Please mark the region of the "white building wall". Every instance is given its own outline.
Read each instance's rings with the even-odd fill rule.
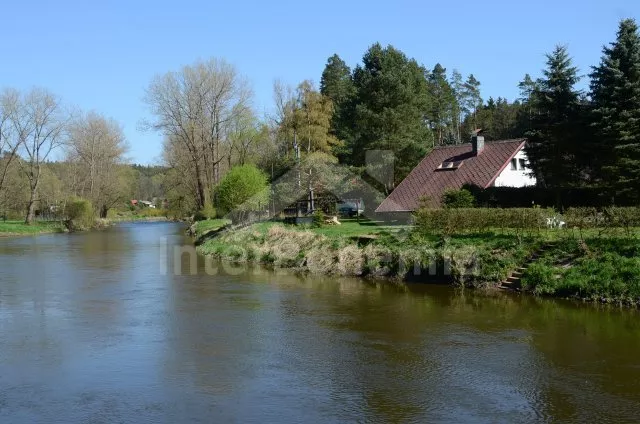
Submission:
[[[496,179],[494,185],[498,187],[518,187],[531,186],[536,184],[536,178],[528,174],[532,171],[528,168],[528,161],[524,149],[522,149],[514,156],[516,169],[512,169],[512,163],[509,163]],[[525,167],[522,167],[522,159],[525,163]]]

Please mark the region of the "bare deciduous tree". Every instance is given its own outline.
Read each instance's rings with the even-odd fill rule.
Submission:
[[[38,191],[42,173],[42,166],[48,159],[53,151],[63,144],[65,137],[65,130],[67,119],[64,114],[59,98],[46,90],[38,87],[26,93],[10,92],[5,99],[4,106],[8,121],[14,134],[15,142],[24,159],[17,161],[28,182],[30,194],[26,214],[25,223],[29,224],[33,221],[35,214],[35,207],[38,200]]]
[[[0,96],[0,194],[2,194],[5,183],[9,171],[13,163],[17,156],[17,151],[20,145],[14,134],[12,125],[9,118],[9,114],[18,95],[16,91],[6,89]]]
[[[74,180],[79,184],[76,188],[77,194],[90,200],[98,210],[100,217],[106,218],[107,212],[115,203],[122,201],[127,193],[122,183],[121,166],[128,148],[122,128],[117,122],[94,112],[90,112],[73,121],[70,127],[67,154],[68,162],[74,164]]]
[[[221,165],[228,151],[222,148],[224,143],[228,142],[229,129],[235,117],[244,114],[250,107],[251,92],[245,79],[241,77],[233,66],[221,60],[213,59],[204,62],[198,62],[190,66],[185,66],[178,72],[171,72],[155,78],[147,89],[144,101],[148,104],[155,120],[143,123],[143,128],[162,132],[170,140],[168,144],[181,159],[187,158],[192,167],[197,190],[196,200],[199,209],[209,202],[213,187],[219,181]]]

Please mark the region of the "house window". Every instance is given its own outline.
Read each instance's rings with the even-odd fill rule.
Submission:
[[[513,158],[512,160],[511,158],[511,170],[516,170],[518,169],[517,164],[517,159]]]
[[[520,158],[519,161],[519,168],[520,170],[524,170],[526,167],[526,160],[524,158]]]

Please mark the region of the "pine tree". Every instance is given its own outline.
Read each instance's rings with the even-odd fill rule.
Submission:
[[[592,114],[596,135],[592,148],[592,155],[600,161],[594,168],[595,173],[605,186],[610,188],[612,193],[640,200],[640,40],[637,23],[632,19],[627,19],[620,22],[616,40],[608,47],[603,47],[603,54],[600,64],[592,69],[591,96],[593,104]]]
[[[518,100],[521,102],[521,107],[517,115],[517,127],[516,136],[522,136],[531,130],[531,124],[533,112],[533,96],[538,88],[538,84],[528,73],[524,76],[523,80],[519,82],[518,87],[520,91],[520,96]]]
[[[422,158],[432,144],[431,134],[425,122],[425,115],[428,108],[429,97],[424,67],[420,65],[413,59],[407,58],[405,54],[391,46],[383,47],[379,44],[374,44],[365,53],[362,65],[358,65],[354,71],[353,78],[356,91],[353,114],[353,131],[351,163],[359,166],[364,165],[365,151],[376,149],[393,151],[396,159],[395,174],[395,183],[399,182]]]
[[[334,111],[331,123],[331,130],[332,134],[342,141],[346,141],[345,145],[350,145],[348,141],[352,138],[351,129],[353,120],[351,103],[355,94],[355,90],[350,69],[342,59],[336,53],[328,59],[320,81],[320,93],[331,100],[333,103]],[[348,151],[343,149],[336,154],[342,157],[350,155]]]
[[[453,115],[455,127],[452,132],[455,133],[456,144],[464,142],[462,134],[463,112],[462,104],[464,100],[464,85],[462,76],[458,70],[454,69],[452,73],[450,84],[455,100],[452,113]],[[466,134],[464,138],[466,140]]]
[[[447,133],[447,129],[452,126],[452,113],[456,102],[455,95],[447,79],[446,70],[438,63],[429,74],[427,79],[429,84],[430,104],[427,115],[434,133],[435,143],[438,145],[443,145]]]
[[[547,55],[547,67],[543,72],[544,78],[537,80],[537,86],[531,97],[532,116],[531,129],[528,133],[529,140],[527,151],[532,169],[541,184],[548,187],[556,189],[557,201],[560,205],[561,199],[559,198],[560,188],[575,184],[579,171],[575,158],[575,154],[579,143],[578,132],[580,105],[580,92],[573,87],[579,81],[578,70],[572,64],[572,60],[569,56],[566,47],[558,45],[552,53]]]
[[[464,85],[465,98],[464,109],[466,110],[467,114],[472,116],[472,121],[473,126],[472,130],[475,130],[477,127],[477,121],[476,117],[478,109],[482,107],[483,101],[480,92],[480,82],[475,78],[473,74],[470,74],[466,81]]]

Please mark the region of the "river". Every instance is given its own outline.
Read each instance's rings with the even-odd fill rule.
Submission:
[[[192,270],[188,252],[181,256],[179,273],[173,261],[173,246],[190,246],[181,225],[172,223],[121,224],[105,231],[0,239],[0,423],[123,423],[252,422],[632,422],[640,420],[640,320],[637,312],[506,294],[488,295],[433,285],[400,285],[341,278],[305,277],[253,267],[245,269],[217,263],[206,265],[201,257]]]

